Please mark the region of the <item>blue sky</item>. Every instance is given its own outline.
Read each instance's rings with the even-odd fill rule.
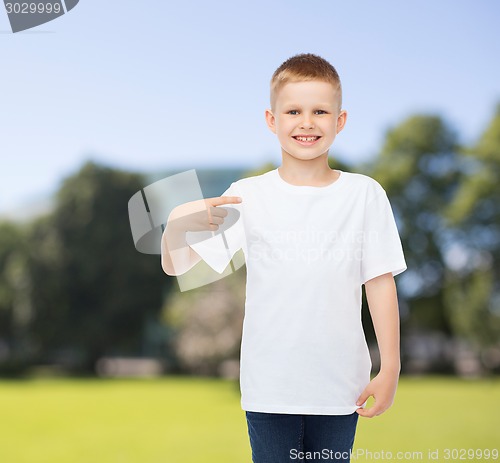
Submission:
[[[76,170],[86,158],[123,168],[145,171],[200,168],[211,166],[256,166],[266,161],[281,162],[279,142],[265,125],[264,112],[269,104],[269,79],[280,63],[296,53],[309,52],[323,56],[336,67],[342,80],[344,109],[348,111],[347,125],[330,150],[331,155],[347,163],[370,159],[380,147],[385,131],[413,113],[441,114],[459,134],[462,142],[474,142],[490,119],[496,102],[500,100],[500,34],[497,27],[500,9],[497,1],[424,0],[417,2],[385,1],[359,1],[355,2],[282,0],[242,2],[82,0],[72,11],[54,21],[25,32],[11,34],[6,12],[0,8],[1,91],[0,110],[0,213],[49,194],[57,188],[62,178]]]

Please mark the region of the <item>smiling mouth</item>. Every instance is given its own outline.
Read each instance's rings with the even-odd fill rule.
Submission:
[[[312,142],[316,141],[322,137],[319,136],[309,136],[305,137],[301,136],[295,136],[291,138],[293,138],[301,142]]]

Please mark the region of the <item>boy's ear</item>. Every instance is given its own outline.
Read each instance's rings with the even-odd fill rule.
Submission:
[[[337,129],[336,127],[337,134],[343,129],[346,123],[347,117],[347,111],[345,110],[341,110],[339,115],[337,119]]]
[[[271,109],[266,109],[265,114],[266,123],[271,131],[276,134],[275,119]]]

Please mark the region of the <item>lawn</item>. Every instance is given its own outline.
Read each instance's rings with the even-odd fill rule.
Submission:
[[[177,377],[147,380],[38,379],[34,380],[0,381],[0,463],[251,463],[251,456],[244,413],[240,407],[240,398],[236,383],[226,380]],[[457,449],[459,453],[450,453],[450,460],[485,461],[485,457],[471,456],[468,452],[500,447],[500,379],[479,381],[448,378],[410,378],[402,377],[395,403],[386,413],[373,419],[359,418],[354,450],[356,461],[386,461],[391,459],[409,461],[446,461],[446,449]],[[397,455],[397,452],[418,452],[414,454]],[[466,449],[466,453],[460,453],[459,449]],[[429,456],[429,451],[439,452]]]

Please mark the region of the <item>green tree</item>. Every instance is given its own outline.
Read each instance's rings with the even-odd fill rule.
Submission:
[[[458,146],[456,133],[438,116],[430,115],[415,115],[405,120],[401,124],[387,132],[385,142],[379,155],[371,162],[360,166],[359,170],[371,176],[381,183],[386,190],[391,202],[400,233],[408,269],[401,277],[398,284],[402,297],[409,302],[409,312],[404,314],[405,323],[402,327],[417,327],[440,330],[450,334],[451,328],[443,310],[443,289],[445,270],[445,264],[442,253],[442,247],[447,231],[442,215],[444,209],[453,198],[459,183],[459,167],[457,161]]]
[[[31,234],[31,255],[30,268],[32,285],[31,298],[35,310],[30,334],[40,351],[52,356],[66,352],[71,354],[71,363],[88,372],[93,372],[96,361],[103,355],[124,354],[130,355],[146,353],[145,338],[146,325],[158,316],[164,291],[168,291],[171,282],[162,273],[159,258],[138,253],[135,249],[128,220],[128,201],[132,195],[144,186],[142,176],[101,166],[88,161],[79,172],[65,180],[57,194],[55,208],[51,215],[36,221]]]
[[[30,347],[27,331],[31,318],[32,308],[28,297],[29,283],[27,272],[27,243],[25,226],[5,221],[0,223],[0,267],[2,276],[0,280],[0,348],[0,362],[3,371],[11,372],[22,367],[29,355]]]
[[[464,147],[460,152],[463,169],[460,187],[454,199],[445,211],[445,216],[453,233],[453,239],[447,249],[449,264],[445,294],[446,311],[456,334],[468,340],[483,354],[491,347],[499,344],[500,336],[500,149],[500,105],[498,103],[490,124],[472,147]],[[500,366],[498,358],[495,366]]]

